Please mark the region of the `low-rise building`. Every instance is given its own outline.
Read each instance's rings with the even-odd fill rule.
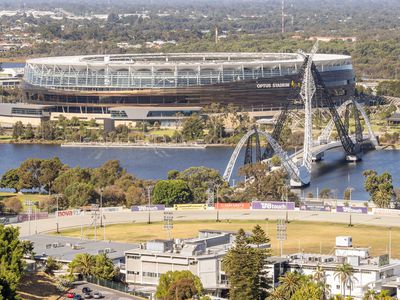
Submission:
[[[231,247],[235,237],[235,233],[231,232],[214,230],[200,230],[197,238],[181,240],[157,240],[149,241],[139,249],[130,250],[125,252],[126,270],[126,282],[130,284],[136,289],[140,287],[155,291],[159,281],[160,276],[170,271],[177,271],[188,270],[199,277],[206,291],[217,296],[226,294],[228,287],[227,277],[221,267],[221,261],[224,256]],[[271,246],[266,243],[265,247]]]
[[[351,237],[341,237],[337,237],[336,243],[335,254],[330,255],[307,253],[296,253],[288,256],[287,267],[289,271],[296,271],[306,275],[313,275],[318,267],[324,271],[326,283],[330,288],[332,295],[340,294],[343,295],[350,295],[356,299],[362,299],[366,291],[372,289],[378,291],[387,289],[392,296],[400,295],[400,260],[390,259],[388,254],[382,255],[378,257],[370,257],[369,248],[353,247]],[[353,268],[354,273],[351,279],[344,283],[340,279],[338,268],[345,263],[350,264]],[[346,238],[348,242],[344,244]]]
[[[98,240],[98,241],[68,237],[53,235],[35,235],[24,237],[21,239],[31,241],[33,244],[33,252],[35,253],[34,257],[36,261],[46,261],[50,256],[61,263],[68,263],[72,261],[77,254],[87,253],[93,255],[101,254],[105,253],[113,262],[117,266],[121,269],[121,273],[124,273],[125,255],[125,251],[139,247],[139,244],[125,243]]]
[[[12,127],[16,122],[21,121],[25,125],[30,124],[33,126],[39,126],[42,122],[50,119],[50,113],[52,106],[46,105],[38,105],[18,103],[0,103],[0,125],[4,127]]]

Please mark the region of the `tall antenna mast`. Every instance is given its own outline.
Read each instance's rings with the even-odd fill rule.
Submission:
[[[282,0],[282,4],[281,17],[281,26],[282,34],[286,33],[285,32],[285,14],[284,12],[285,4],[284,0]]]

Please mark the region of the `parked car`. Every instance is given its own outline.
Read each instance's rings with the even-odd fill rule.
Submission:
[[[88,299],[92,298],[92,294],[90,293],[84,293],[83,296],[84,299]]]
[[[82,290],[83,295],[84,294],[92,292],[92,290],[88,287],[83,287]]]
[[[92,293],[94,299],[99,299],[103,298],[103,296],[100,292],[96,291]]]
[[[75,293],[73,292],[69,292],[66,294],[66,298],[70,298],[71,299],[75,297]]]
[[[72,298],[75,300],[83,300],[82,296],[78,294],[77,294]]]

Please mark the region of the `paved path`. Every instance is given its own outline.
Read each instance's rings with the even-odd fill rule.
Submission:
[[[264,220],[266,219],[275,220],[279,218],[285,218],[285,211],[247,210],[219,210],[219,216],[221,220],[231,219],[232,220]],[[350,214],[346,213],[312,212],[313,211],[289,211],[289,220],[321,222],[348,223],[350,218]],[[400,210],[398,215],[392,215],[351,214],[352,223],[379,226],[383,226],[400,227]],[[20,227],[22,236],[38,233],[43,233],[56,231],[56,218],[52,218],[34,221],[20,223],[15,226]],[[148,219],[148,212],[135,212],[125,211],[121,212],[105,213],[105,224],[129,223],[134,222],[146,222]],[[207,210],[205,211],[174,211],[174,220],[178,221],[209,220],[216,220],[217,210]],[[75,227],[86,226],[92,224],[92,216],[87,213],[82,216],[58,217],[59,229],[63,229]],[[151,212],[151,221],[163,221],[163,211]]]
[[[96,291],[100,292],[103,296],[104,297],[100,299],[107,300],[142,300],[145,298],[141,298],[133,296],[114,290],[102,287],[94,284],[88,283],[82,283],[84,284],[80,284],[76,285],[72,291],[83,296],[82,292],[82,288],[85,287],[89,287],[92,291]]]

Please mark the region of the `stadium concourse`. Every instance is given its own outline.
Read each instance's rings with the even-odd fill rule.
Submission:
[[[348,224],[351,214],[351,222],[355,225],[383,226],[400,227],[400,219],[395,210],[384,210],[366,213],[358,213],[355,208],[351,213],[345,212],[312,211],[300,210],[288,210],[289,220],[313,222],[327,222]],[[219,220],[256,220],[265,221],[266,219],[273,220],[281,219],[286,217],[286,210],[279,210],[233,209],[221,210],[210,209],[206,210],[190,210],[174,211],[174,219],[180,221],[215,220],[218,210]],[[93,224],[93,215],[90,213],[57,218],[53,217],[36,221],[33,216],[30,222],[27,221],[13,225],[20,227],[21,236],[26,236],[34,234],[55,232],[57,228],[57,221],[59,230],[70,228],[78,228],[82,226],[89,226]],[[104,212],[104,225],[128,223],[144,223],[148,221],[149,215],[149,211],[140,211],[123,210],[112,212]],[[164,211],[151,211],[150,213],[152,222],[162,222],[164,219]]]

